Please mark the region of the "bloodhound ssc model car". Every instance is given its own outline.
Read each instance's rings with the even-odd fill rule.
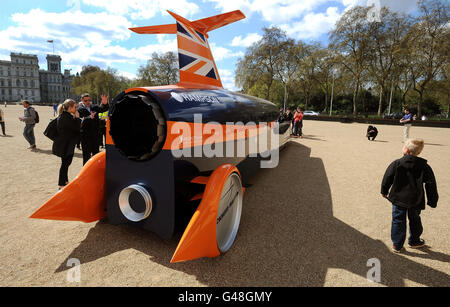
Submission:
[[[242,11],[235,11],[195,21],[190,21],[169,11],[176,20],[175,24],[135,28],[129,29],[140,34],[177,34],[180,82],[173,86],[132,88],[120,94],[111,104],[107,127],[107,140],[106,151],[95,156],[86,164],[77,177],[33,214],[30,218],[75,221],[90,223],[105,218],[112,224],[130,224],[153,232],[163,238],[168,239],[184,230],[181,240],[172,258],[172,262],[186,261],[204,257],[215,257],[228,251],[235,240],[239,227],[246,183],[250,175],[259,168],[263,152],[268,151],[260,146],[251,146],[252,141],[263,135],[276,135],[276,150],[288,140],[290,123],[277,124],[278,108],[271,102],[224,89],[208,43],[208,32],[244,18]],[[245,148],[239,153],[238,147]]]

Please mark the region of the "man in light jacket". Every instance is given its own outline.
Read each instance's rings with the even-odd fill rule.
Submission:
[[[24,108],[24,115],[23,117],[19,117],[19,120],[25,123],[25,126],[23,131],[23,135],[27,141],[30,145],[31,146],[27,148],[29,149],[36,149],[34,130],[34,129],[36,122],[36,113],[34,109],[28,101],[24,100],[22,104]]]

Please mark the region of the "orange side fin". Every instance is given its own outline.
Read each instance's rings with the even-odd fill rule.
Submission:
[[[184,233],[172,258],[171,263],[187,261],[203,257],[216,257],[221,255],[217,245],[216,232],[218,207],[224,185],[229,176],[234,172],[239,173],[236,167],[230,164],[224,164],[216,169],[211,176],[204,192],[202,200],[198,208],[194,214]]]
[[[204,176],[199,176],[194,178],[189,182],[196,184],[207,185],[210,177]]]
[[[106,161],[106,153],[102,152],[90,159],[86,164],[78,176],[68,185],[54,196],[33,214],[29,218],[38,219],[73,221],[79,221],[87,223],[94,222],[106,217],[105,173]]]

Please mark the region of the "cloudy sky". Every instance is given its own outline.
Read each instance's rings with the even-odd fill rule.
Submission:
[[[64,69],[72,69],[72,73],[80,71],[83,65],[97,65],[103,68],[112,67],[116,69],[123,75],[131,78],[135,77],[139,66],[144,65],[154,52],[176,51],[176,35],[139,35],[127,30],[131,27],[175,23],[173,19],[166,11],[170,10],[191,20],[195,20],[238,9],[246,15],[246,19],[211,32],[209,41],[225,88],[234,89],[234,72],[237,59],[243,56],[247,47],[260,39],[263,27],[278,26],[285,30],[291,38],[327,43],[328,33],[342,14],[348,9],[355,5],[379,4],[401,12],[412,12],[415,8],[416,0],[220,0],[2,0],[0,15],[0,60],[9,60],[11,51],[38,55],[41,68],[46,69],[46,54],[54,52],[47,40],[54,40],[55,53],[61,55]]]

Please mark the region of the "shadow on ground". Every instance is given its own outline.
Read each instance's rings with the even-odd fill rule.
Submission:
[[[41,154],[52,155],[53,155],[53,154],[52,150],[48,150],[44,149],[36,148],[33,152]],[[83,157],[81,153],[74,153],[74,158],[83,158]]]
[[[381,283],[390,286],[404,286],[404,278],[428,286],[450,286],[449,275],[410,260],[399,254],[395,254],[382,242],[371,238],[334,217],[332,209],[332,198],[326,172],[322,160],[318,158],[310,157],[310,149],[293,141],[281,153],[280,165],[275,169],[261,170],[253,181],[252,187],[246,192],[240,230],[232,249],[225,255],[212,259],[204,259],[178,264],[170,264],[171,255],[175,250],[180,235],[169,241],[163,241],[153,234],[127,226],[113,226],[101,221],[91,229],[86,238],[61,264],[57,272],[68,269],[66,265],[68,258],[78,258],[82,264],[97,260],[122,250],[135,249],[149,256],[149,262],[155,262],[174,270],[178,270],[195,276],[198,281],[208,286],[323,286],[328,269],[334,268],[346,270],[365,279],[370,268],[366,265],[370,258],[378,258],[381,264]],[[405,252],[410,256],[448,262],[449,256],[425,248],[425,254]],[[342,285],[349,286],[347,279],[334,281]]]

